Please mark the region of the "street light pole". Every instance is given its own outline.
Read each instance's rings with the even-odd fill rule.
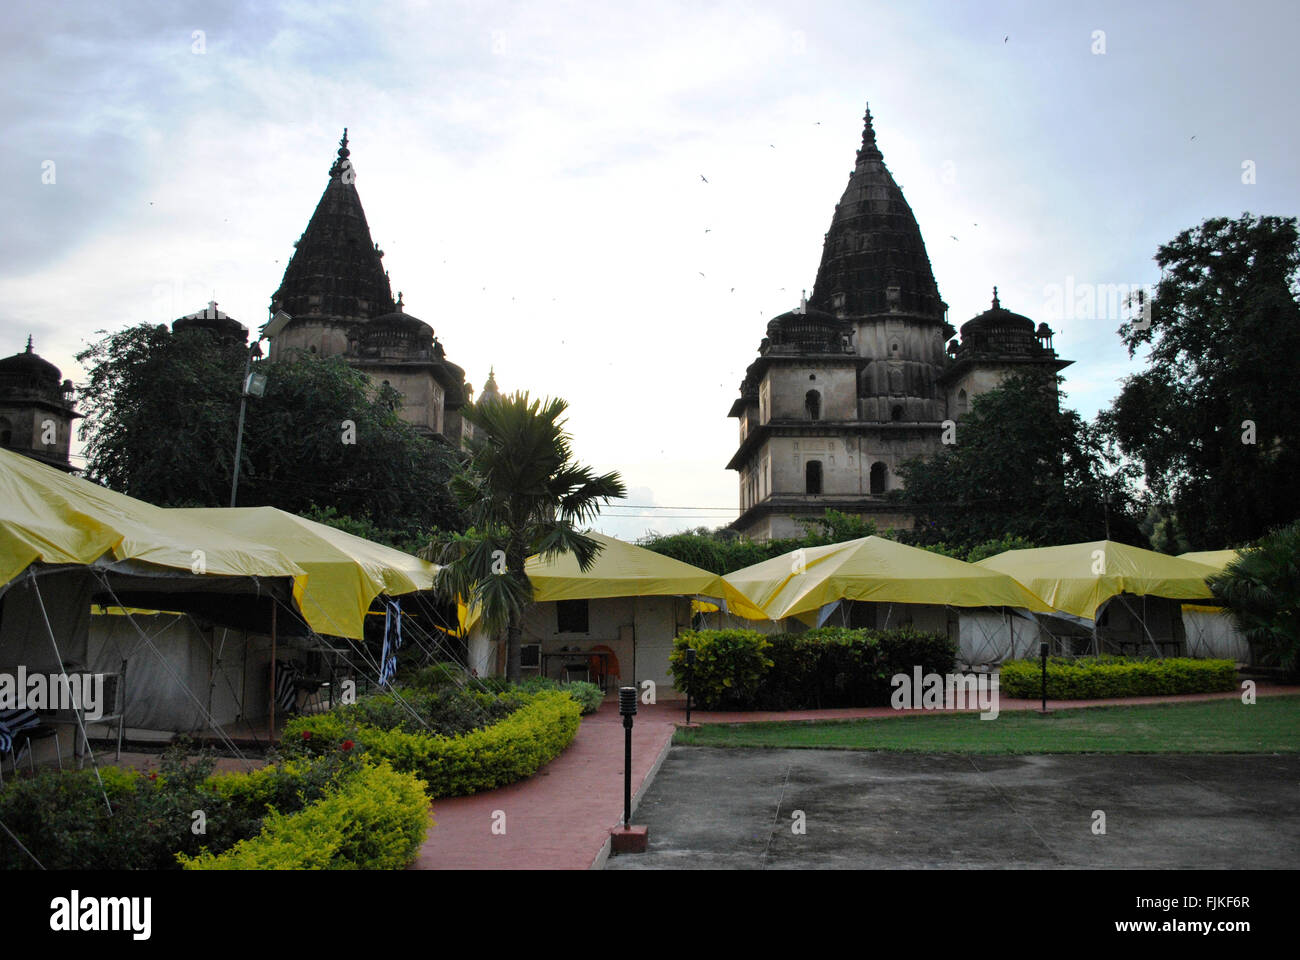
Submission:
[[[250,392],[260,396],[264,387],[264,381],[254,386],[251,371],[251,361],[255,354],[258,358],[262,356],[259,337],[250,347],[246,357],[246,365],[241,390],[241,399],[234,462],[230,503],[231,508],[236,507],[238,483],[241,463],[242,435],[245,421],[247,401]]]

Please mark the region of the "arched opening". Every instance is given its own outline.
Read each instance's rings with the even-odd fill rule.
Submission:
[[[820,419],[821,407],[821,400],[820,393],[816,390],[810,390],[806,392],[805,403],[805,408],[808,418],[815,421]]]
[[[820,495],[822,492],[822,465],[820,461],[810,461],[806,464],[805,471],[805,491],[807,495]]]
[[[962,415],[968,412],[969,405],[967,392],[964,389],[959,391],[957,399],[957,411],[958,415]]]
[[[892,407],[891,414],[891,419],[896,422],[901,421],[903,417],[903,407],[900,405],[896,405]]]
[[[886,487],[887,467],[883,462],[876,462],[871,466],[870,473],[870,493],[874,496],[884,495]]]

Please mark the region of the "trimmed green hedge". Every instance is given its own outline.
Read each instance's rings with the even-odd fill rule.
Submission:
[[[366,766],[328,793],[324,798],[293,814],[269,813],[259,835],[240,842],[221,855],[204,850],[196,857],[176,856],[186,870],[399,869],[412,862],[433,822],[423,783],[412,775],[395,772],[385,761],[374,766]]]
[[[457,796],[493,789],[523,779],[559,755],[571,743],[580,722],[580,705],[563,691],[541,691],[532,695],[528,703],[494,725],[454,737],[382,729],[359,722],[345,711],[292,719],[286,726],[281,742],[284,749],[309,753],[330,752],[345,747],[362,751],[372,758],[387,760],[397,772],[413,773],[426,783],[430,798]]]
[[[754,709],[776,710],[888,705],[891,692],[890,678],[897,673],[911,674],[917,665],[926,673],[951,673],[956,652],[956,643],[939,634],[919,632],[909,627],[886,631],[825,627],[798,634],[764,635],[752,630],[685,631],[676,638],[669,661],[677,690],[689,691],[702,708],[729,710]],[[697,658],[693,673],[686,671],[685,652],[688,647],[696,648]]]
[[[1048,658],[1047,696],[1053,699],[1092,699],[1227,691],[1237,688],[1236,666],[1233,661],[1183,658],[1156,659],[1100,658]],[[1033,699],[1041,696],[1041,660],[1016,660],[1004,662],[1001,667],[1000,693],[1007,697]]]

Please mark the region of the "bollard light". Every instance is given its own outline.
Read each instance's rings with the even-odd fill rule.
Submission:
[[[696,660],[697,653],[696,649],[692,647],[688,647],[685,652],[685,660],[687,667],[687,693],[686,716],[686,723],[690,724],[690,718],[692,702],[691,690],[693,686],[693,670]]]
[[[1048,642],[1041,642],[1040,647],[1041,669],[1041,687],[1042,709],[1043,714],[1047,712],[1047,665],[1049,646]]]
[[[624,808],[623,826],[630,827],[631,807],[632,726],[633,718],[637,712],[637,687],[626,686],[619,689],[619,712],[622,716],[625,731]]]

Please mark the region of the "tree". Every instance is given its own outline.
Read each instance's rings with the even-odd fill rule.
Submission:
[[[268,378],[264,397],[249,399],[242,449],[239,488],[239,505],[269,505],[302,515],[318,507],[385,531],[389,542],[422,539],[431,527],[459,528],[462,520],[447,487],[455,452],[443,441],[422,437],[396,414],[401,398],[392,388],[380,387],[339,359],[300,355],[294,359],[256,362],[254,369]],[[238,342],[220,341],[204,330],[171,331],[142,324],[105,335],[77,356],[89,369],[89,381],[81,393],[86,416],[79,433],[86,444],[88,478],[124,493],[163,506],[224,506],[229,504],[239,402],[247,348]]]
[[[1300,521],[1268,534],[1242,553],[1219,574],[1209,579],[1208,583],[1214,595],[1226,604],[1232,617],[1263,662],[1273,661],[1293,676],[1300,675]]]
[[[1123,451],[1142,463],[1148,488],[1177,520],[1178,530],[1195,549],[1214,549],[1244,543],[1300,516],[1294,481],[1300,469],[1300,380],[1290,367],[1300,350],[1300,307],[1296,297],[1300,255],[1296,218],[1253,217],[1248,213],[1236,220],[1212,218],[1159,247],[1155,260],[1164,272],[1149,305],[1149,314],[1119,328],[1132,357],[1143,346],[1149,347],[1149,369],[1130,378],[1101,422]]]
[[[1106,448],[1101,431],[1083,421],[1075,411],[1060,409],[1059,376],[1023,374],[1007,378],[999,387],[976,397],[969,414],[956,426],[956,442],[930,458],[914,458],[899,465],[904,488],[891,496],[918,519],[917,527],[904,538],[917,546],[943,543],[960,556],[989,541],[1017,538],[1032,543],[1055,544],[1107,538],[1130,543],[1145,543],[1137,527],[1136,514],[1129,485],[1131,468],[1119,462]]]
[[[443,597],[478,605],[484,626],[495,635],[504,629],[507,637],[507,679],[517,682],[521,677],[521,618],[533,595],[524,562],[534,553],[545,559],[572,552],[583,571],[589,570],[602,546],[577,528],[597,517],[599,505],[627,495],[618,473],[595,474],[590,468],[576,463],[562,416],[568,405],[561,399],[531,400],[526,392],[484,401],[463,411],[463,418],[476,428],[468,444],[469,460],[452,476],[451,489],[471,524],[465,534],[437,533],[422,554],[444,565],[435,584]]]

